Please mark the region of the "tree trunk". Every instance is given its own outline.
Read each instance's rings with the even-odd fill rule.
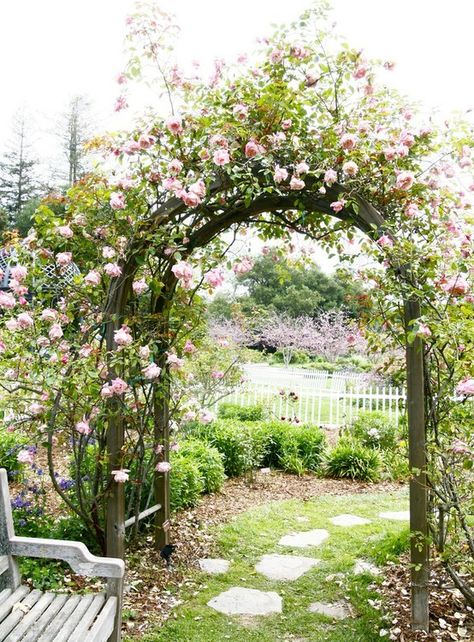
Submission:
[[[416,337],[413,342],[406,344],[407,402],[409,437],[409,463],[411,472],[410,489],[411,570],[411,589],[412,629],[429,632],[429,555],[428,532],[428,497],[426,479],[426,447],[423,358],[423,344],[421,338]],[[420,305],[417,299],[413,298],[404,302],[406,331],[412,330],[412,322],[420,317]]]

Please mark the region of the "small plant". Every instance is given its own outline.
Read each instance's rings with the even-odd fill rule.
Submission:
[[[196,505],[197,501],[204,490],[204,481],[201,475],[197,462],[191,457],[177,453],[171,457],[170,488],[170,502],[172,510],[178,510]]]
[[[226,478],[223,460],[223,455],[214,447],[200,441],[189,439],[180,443],[179,448],[179,455],[192,459],[197,465],[203,481],[205,494],[219,491],[223,484]]]
[[[382,450],[392,450],[396,447],[397,433],[395,423],[389,419],[385,413],[378,411],[366,411],[360,413],[356,419],[354,419],[349,429],[349,434],[354,438],[358,440],[365,446],[372,448],[378,448]]]
[[[243,475],[261,464],[264,454],[264,443],[259,437],[257,432],[254,433],[249,424],[231,420],[214,421],[212,425],[206,432],[208,441],[214,446],[223,454],[225,472],[229,477]]]
[[[336,446],[328,453],[325,463],[325,472],[329,477],[342,478],[347,478],[373,482],[378,480],[380,476],[380,472],[381,462],[379,453],[374,449],[366,447],[356,441],[346,440],[340,440]]]

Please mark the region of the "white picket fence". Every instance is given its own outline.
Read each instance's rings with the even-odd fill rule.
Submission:
[[[218,403],[232,403],[243,406],[256,405],[263,405],[276,417],[285,419],[296,418],[301,422],[330,427],[338,427],[351,422],[361,411],[378,410],[397,422],[404,413],[406,397],[405,389],[387,386],[359,386],[340,376],[329,375],[324,381],[313,379],[311,383],[302,383],[287,377],[285,385],[275,381],[259,382],[249,382],[222,399]],[[297,396],[290,396],[290,392]]]

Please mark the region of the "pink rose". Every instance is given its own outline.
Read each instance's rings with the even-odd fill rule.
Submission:
[[[340,143],[343,149],[347,150],[351,150],[355,148],[357,141],[357,137],[351,134],[345,134],[340,138]]]
[[[42,311],[41,316],[41,320],[49,322],[51,322],[55,321],[58,315],[56,311],[52,309],[48,308],[47,308]]]
[[[89,344],[85,344],[80,348],[79,352],[79,356],[82,358],[86,358],[90,356],[92,354],[93,350],[92,346]]]
[[[353,73],[353,77],[356,79],[361,79],[365,77],[367,73],[367,66],[363,64],[360,64],[355,70]]]
[[[139,352],[140,358],[144,359],[148,359],[151,353],[149,346],[142,346],[139,348]]]
[[[16,303],[15,298],[12,294],[5,292],[0,292],[0,308],[4,308],[6,310],[10,310],[15,307]]]
[[[121,210],[125,208],[125,197],[123,193],[119,192],[112,192],[109,203],[110,203],[111,208],[115,210]]]
[[[116,82],[120,85],[124,84],[127,82],[127,78],[125,74],[123,73],[119,73],[116,77]]]
[[[24,450],[20,450],[17,455],[17,460],[19,463],[26,464],[34,464],[35,458],[35,454],[33,450],[25,449]]]
[[[352,161],[348,161],[343,164],[342,169],[343,173],[347,175],[347,176],[354,177],[357,175],[359,169],[357,164]]]
[[[474,378],[466,378],[457,384],[456,390],[457,394],[462,395],[474,395]]]
[[[92,431],[90,427],[89,423],[87,420],[83,419],[83,420],[76,423],[75,426],[76,430],[81,434],[86,435],[90,434]]]
[[[224,274],[222,270],[218,268],[214,268],[216,269],[211,270],[205,275],[204,279],[207,284],[214,288],[221,286],[224,281]]]
[[[201,423],[208,424],[215,420],[215,416],[213,413],[208,410],[202,410],[200,414],[199,419]]]
[[[404,211],[406,216],[409,218],[413,218],[419,215],[420,213],[418,207],[415,203],[411,203],[406,206],[406,207]]]
[[[168,165],[168,170],[169,170],[171,174],[175,175],[181,172],[183,168],[183,163],[177,159],[173,159]]]
[[[196,182],[192,183],[189,187],[189,192],[191,192],[202,198],[206,195],[206,187],[204,182],[202,179],[198,179]]]
[[[293,190],[301,190],[305,188],[305,182],[297,177],[298,176],[292,176],[291,180],[290,181],[290,189]]]
[[[128,384],[124,381],[121,378],[117,377],[110,382],[110,386],[112,390],[113,394],[120,395],[124,393],[128,388]]]
[[[330,203],[330,205],[331,209],[336,213],[341,212],[344,207],[346,203],[347,202],[343,199]]]
[[[84,281],[89,285],[93,285],[95,286],[99,285],[101,280],[101,276],[99,272],[95,270],[92,270],[84,277]]]
[[[396,184],[396,189],[406,190],[410,189],[414,183],[415,179],[413,172],[409,171],[402,171],[397,175]]]
[[[219,149],[214,153],[213,158],[213,160],[215,164],[219,166],[223,166],[229,163],[230,161],[229,152],[225,149]]]
[[[181,134],[184,130],[182,124],[182,119],[177,117],[172,117],[166,122],[166,126],[169,132],[175,135],[177,135]]]
[[[235,274],[244,274],[250,271],[253,267],[253,260],[248,257],[244,257],[244,258],[234,264],[232,268]]]
[[[409,148],[413,146],[415,143],[415,139],[414,135],[406,130],[404,130],[401,134],[399,139],[399,143],[404,146]]]
[[[452,442],[451,447],[451,449],[453,453],[458,454],[470,454],[471,451],[468,445],[464,442],[458,439],[456,439]]]
[[[59,226],[57,229],[58,234],[63,237],[68,239],[73,237],[74,236],[74,232],[73,231],[69,225],[65,225],[63,226]]]
[[[27,274],[28,271],[26,267],[20,266],[15,266],[11,268],[11,274],[12,278],[19,282],[21,282],[26,278]],[[1,276],[3,277],[3,273]]]
[[[264,153],[265,150],[263,146],[259,145],[255,140],[251,140],[246,144],[245,149],[245,156],[248,158],[253,158],[260,154]]]
[[[114,263],[108,263],[104,265],[104,271],[109,277],[114,278],[118,277],[122,274],[122,270],[120,266],[118,264]]]
[[[433,335],[428,325],[420,322],[417,334],[422,337],[427,338],[428,338]]]
[[[218,380],[223,379],[225,375],[226,374],[222,371],[213,371],[211,374],[211,378]]]
[[[148,286],[144,279],[134,281],[132,285],[133,292],[138,295],[142,294],[143,293],[148,290]]]
[[[307,163],[303,161],[304,162],[299,162],[295,167],[295,173],[299,176],[300,174],[304,174],[308,172],[310,168],[308,164]]]
[[[128,107],[128,104],[125,96],[121,94],[116,100],[114,107],[114,112],[118,112]]]
[[[118,469],[120,470],[115,470],[111,471],[111,473],[116,483],[124,483],[128,481],[129,479],[129,469]]]
[[[195,345],[189,340],[187,340],[184,346],[183,351],[188,354],[192,354],[192,353],[196,352],[197,349]]]
[[[217,147],[228,148],[228,141],[223,135],[219,134],[213,134],[209,140],[209,144],[214,147],[217,146]]]
[[[161,372],[161,368],[154,363],[150,363],[147,367],[143,368],[142,372],[145,378],[149,380],[153,380],[158,378],[159,377]]]
[[[20,314],[19,314],[17,318],[18,327],[22,329],[27,329],[33,326],[34,325],[34,321],[30,314],[29,314],[25,312]]]
[[[189,410],[184,414],[182,418],[183,422],[188,422],[193,421],[195,420],[197,415],[195,411]]]
[[[100,394],[103,399],[107,399],[112,397],[114,393],[111,386],[108,384],[104,384],[101,389]]]
[[[283,57],[283,51],[280,49],[274,49],[270,54],[270,59],[272,63],[276,64],[282,61]]]
[[[278,183],[287,180],[288,176],[288,171],[284,168],[282,168],[277,165],[275,169],[273,177],[275,182]]]
[[[175,353],[167,353],[167,363],[169,366],[171,371],[172,370],[177,370],[181,369],[184,365],[184,360],[179,358]]]
[[[186,206],[191,207],[195,207],[201,203],[201,198],[196,194],[192,192],[187,192],[183,190],[184,191],[180,194],[180,198],[182,199]]]
[[[172,272],[181,283],[185,289],[190,289],[191,283],[193,276],[193,269],[191,265],[185,261],[180,261],[172,267]]]
[[[382,247],[393,247],[393,241],[389,236],[384,234],[377,241],[378,244]]]
[[[235,117],[239,120],[245,120],[248,114],[248,107],[242,104],[238,104],[233,107],[233,113]]]
[[[102,250],[102,255],[104,258],[109,259],[113,258],[116,254],[116,253],[115,249],[109,246],[105,246]]]
[[[30,413],[35,416],[37,416],[42,415],[45,410],[45,406],[37,402],[34,402],[30,404],[29,409]]]
[[[334,169],[330,169],[325,172],[324,179],[324,181],[329,187],[337,181],[337,173]]]
[[[130,345],[133,341],[133,337],[132,337],[130,328],[124,325],[119,329],[114,332],[114,340],[117,345],[122,347],[126,347]]]
[[[141,134],[138,140],[138,144],[141,150],[142,149],[147,149],[153,145],[156,141],[155,137],[149,134]]]
[[[171,469],[172,468],[170,463],[168,462],[162,461],[164,462],[158,462],[156,465],[155,470],[158,472],[164,473],[168,473]]]
[[[60,324],[56,323],[52,325],[48,335],[51,341],[54,341],[59,339],[63,337],[63,332],[61,327]]]
[[[72,253],[70,252],[61,252],[56,255],[56,261],[59,266],[64,267],[72,263]]]
[[[457,275],[450,278],[440,286],[442,290],[453,295],[461,295],[466,294],[469,290],[469,285],[465,278],[461,275]]]

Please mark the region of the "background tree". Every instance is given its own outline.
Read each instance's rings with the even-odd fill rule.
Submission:
[[[15,116],[12,129],[12,138],[8,149],[0,163],[0,207],[7,212],[10,226],[15,226],[17,219],[27,204],[38,196],[40,192],[40,187],[37,175],[38,162],[32,152],[31,127],[26,114],[22,111]]]
[[[71,98],[67,109],[63,114],[60,120],[58,133],[60,137],[62,149],[67,162],[66,171],[66,178],[69,188],[73,185],[83,176],[85,169],[85,143],[92,133],[91,120],[91,104],[87,97],[82,95],[78,95]]]

